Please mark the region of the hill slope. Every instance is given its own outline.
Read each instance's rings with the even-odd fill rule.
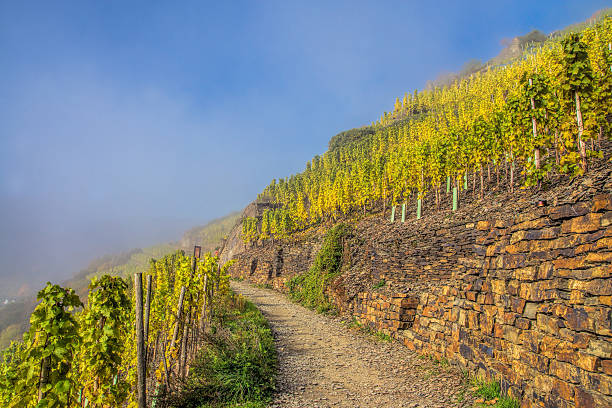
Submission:
[[[139,248],[119,254],[105,255],[94,260],[84,269],[70,279],[64,282],[64,286],[73,288],[82,299],[86,299],[90,280],[95,276],[100,276],[106,274],[128,277],[137,272],[143,272],[149,269],[149,259],[154,258],[159,258],[178,249],[190,249],[195,244],[201,245],[204,252],[213,251],[220,246],[225,236],[235,224],[238,218],[239,214],[235,212],[225,216],[211,221],[203,226],[195,227],[185,232],[180,241],[160,244],[144,248]],[[36,303],[33,296],[8,305],[0,306],[0,349],[7,347],[11,341],[19,338],[28,326],[28,318]]]
[[[606,18],[601,25],[550,42],[509,66],[480,73],[444,89],[422,92],[397,104],[394,113],[367,127],[341,133],[331,140],[328,152],[313,159],[303,172],[274,182],[243,212],[242,223],[232,229],[220,259],[238,259],[231,269],[232,276],[275,287],[312,308],[327,310],[331,305],[359,323],[392,336],[412,350],[454,362],[480,376],[501,381],[501,388],[523,401],[523,406],[612,407],[612,177],[611,108],[612,19]],[[587,77],[590,87],[575,87]],[[580,81],[571,76],[581,71]],[[592,120],[587,126],[583,113]]]

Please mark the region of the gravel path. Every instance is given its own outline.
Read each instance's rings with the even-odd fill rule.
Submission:
[[[418,356],[397,342],[384,342],[355,328],[351,328],[342,320],[321,315],[291,302],[284,296],[277,292],[252,286],[244,282],[232,282],[232,288],[249,299],[261,310],[268,320],[273,331],[279,358],[279,371],[277,381],[277,392],[271,407],[298,407],[302,408],[327,407],[459,407],[472,406],[473,400],[466,388],[461,373],[455,368],[443,367]]]

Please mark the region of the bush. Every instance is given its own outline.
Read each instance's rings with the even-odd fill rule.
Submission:
[[[344,224],[338,224],[329,230],[326,235],[320,250],[317,254],[313,266],[306,272],[296,276],[289,280],[288,285],[291,299],[305,306],[320,312],[326,312],[333,308],[326,295],[325,290],[334,278],[338,276],[341,272],[344,239],[348,232],[348,227]]]
[[[364,126],[366,127],[356,128],[341,132],[330,139],[328,146],[330,151],[339,149],[350,144],[359,142],[375,134],[376,130],[370,126]]]

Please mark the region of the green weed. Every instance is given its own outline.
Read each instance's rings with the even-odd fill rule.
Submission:
[[[360,322],[355,318],[357,317],[353,317],[352,321],[349,324],[348,322],[348,327],[351,328],[355,328],[360,329],[362,326]]]
[[[473,394],[481,397],[486,401],[497,399],[496,403],[492,405],[485,405],[497,408],[519,408],[520,404],[517,400],[506,395],[502,395],[500,382],[496,381],[488,381],[474,377],[469,380],[474,389]]]
[[[501,408],[519,408],[520,406],[519,402],[515,399],[507,396],[501,396],[497,402],[494,406],[494,407]]]
[[[371,334],[380,341],[387,342],[391,342],[392,340],[392,338],[390,336],[383,332],[379,331],[376,331]]]
[[[349,227],[344,224],[338,224],[327,232],[321,248],[317,254],[313,265],[307,272],[297,275],[288,281],[289,295],[291,299],[307,307],[315,310],[320,313],[328,313],[334,309],[333,305],[329,300],[325,292],[331,281],[341,273],[343,247],[344,237],[348,234]]]
[[[372,287],[373,290],[379,289],[385,286],[386,284],[386,283],[385,279],[382,279],[374,285]]]
[[[465,389],[461,389],[457,395],[456,394],[456,398],[457,402],[463,402],[465,398],[465,394],[466,390]]]
[[[476,378],[474,378],[471,382],[473,386],[478,388],[474,392],[474,394],[483,397],[487,401],[500,397],[501,391],[499,382],[493,381],[486,381]]]
[[[360,323],[354,316],[353,320],[347,324],[349,328],[356,329],[360,331],[373,337],[375,340],[383,342],[391,342],[392,338],[384,332],[380,331],[373,330],[373,329]]]

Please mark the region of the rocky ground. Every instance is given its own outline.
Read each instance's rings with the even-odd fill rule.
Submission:
[[[279,369],[276,394],[270,407],[322,407],[463,407],[474,405],[463,374],[457,369],[419,356],[398,343],[385,341],[354,327],[341,319],[321,315],[293,303],[280,293],[252,286],[244,282],[232,282],[232,288],[252,301],[266,316],[274,333],[279,359]]]

